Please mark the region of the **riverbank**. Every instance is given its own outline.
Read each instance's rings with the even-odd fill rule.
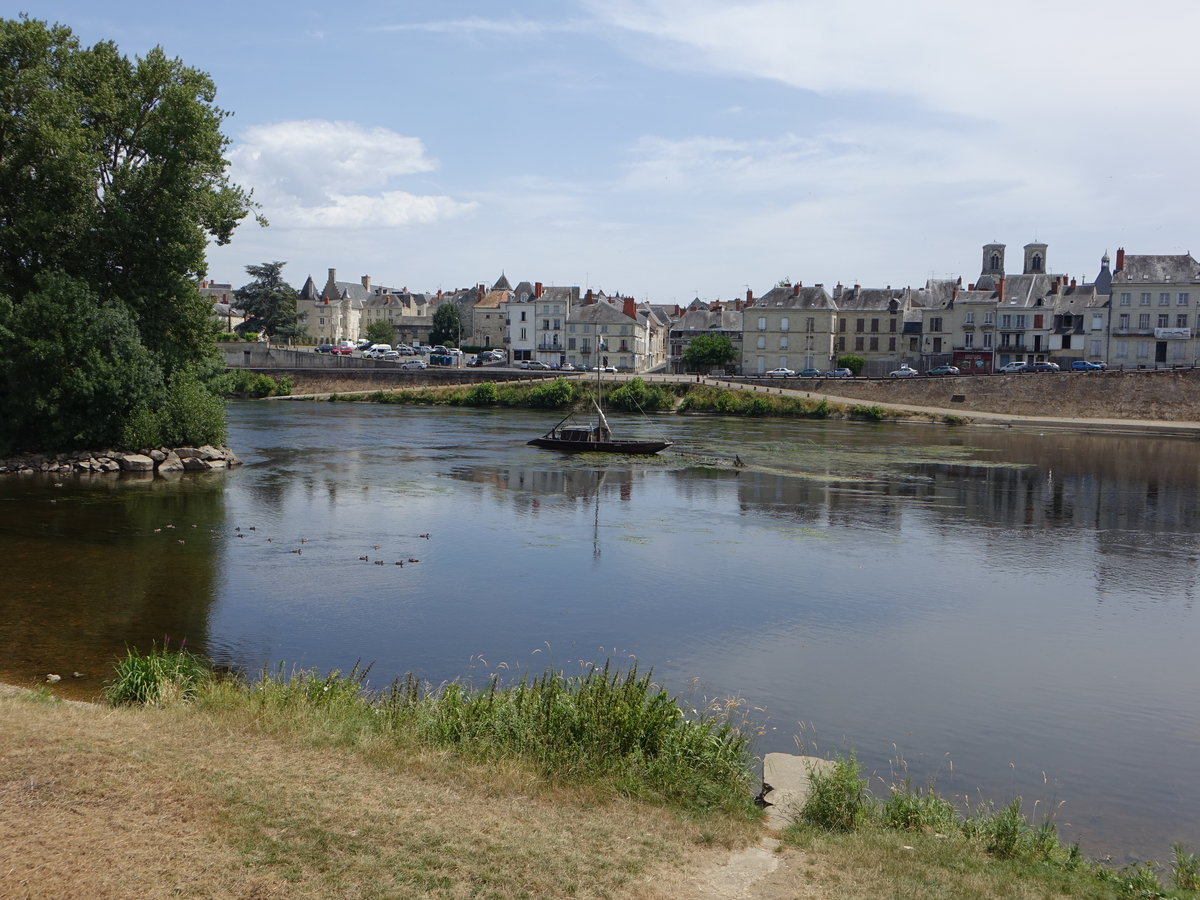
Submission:
[[[740,818],[689,815],[666,806],[633,801],[589,784],[545,777],[521,761],[478,763],[457,752],[351,737],[316,706],[286,709],[211,703],[119,708],[53,701],[45,692],[0,691],[0,758],[6,762],[0,788],[0,894],[16,898],[217,896],[260,897],[431,896],[630,898],[636,900],[747,898],[951,898],[1196,896],[1189,892],[1147,893],[1130,879],[1099,877],[1093,868],[996,857],[979,842],[933,830],[866,829],[848,833],[809,828],[771,831]]]

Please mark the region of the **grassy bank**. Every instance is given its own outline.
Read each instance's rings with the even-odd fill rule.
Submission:
[[[409,677],[380,692],[363,691],[362,675],[276,669],[251,680],[215,676],[202,658],[158,651],[122,659],[103,705],[60,703],[44,692],[0,696],[0,895],[7,897],[625,897],[647,900],[730,897],[741,848],[753,847],[761,835],[748,733],[725,714],[686,711],[637,669],[590,668],[573,677],[550,671],[509,684],[427,686]],[[935,795],[898,784],[884,802],[872,799],[852,758],[815,780],[811,799],[774,854],[775,872],[760,872],[745,896],[758,898],[833,897],[1193,897],[1196,858],[1180,847],[1169,891],[1148,866],[1112,873],[1061,846],[1045,823],[1029,823],[1015,806],[959,816]]]
[[[648,383],[636,377],[604,392],[605,408],[633,412],[668,412],[738,416],[816,419],[847,418],[871,421],[913,417],[908,413],[886,409],[876,404],[841,404],[819,399],[685,382]],[[333,401],[476,407],[498,407],[566,410],[595,396],[595,386],[589,381],[558,378],[534,383],[481,383],[467,386],[423,387],[401,390],[329,395]],[[960,417],[945,417],[948,424],[960,424]]]

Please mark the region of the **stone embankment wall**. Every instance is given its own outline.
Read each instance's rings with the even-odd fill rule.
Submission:
[[[965,415],[976,412],[1063,418],[1136,419],[1176,422],[1200,422],[1200,369],[1141,371],[936,377],[920,376],[890,379],[785,379],[789,389],[882,403],[960,411]],[[769,388],[784,387],[783,379],[764,379],[753,382]]]
[[[292,395],[305,395],[419,388],[429,386],[439,387],[460,384],[473,384],[485,381],[502,382],[556,377],[557,373],[547,372],[522,372],[469,368],[434,368],[423,370],[397,370],[393,364],[387,364],[389,368],[381,370],[361,370],[327,371],[308,369],[265,368],[252,370],[276,377],[287,375],[293,379]]]
[[[228,448],[206,447],[158,448],[135,451],[117,451],[109,450],[51,454],[28,454],[8,459],[0,459],[0,474],[34,474],[38,473],[79,474],[135,473],[151,477],[158,475],[167,476],[176,473],[210,471],[241,465],[240,459]]]

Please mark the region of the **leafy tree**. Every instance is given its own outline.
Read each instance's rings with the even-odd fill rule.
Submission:
[[[249,195],[226,179],[225,138],[219,129],[225,113],[213,104],[215,89],[209,77],[156,49],[132,61],[106,41],[84,49],[67,27],[24,18],[0,20],[0,298],[0,326],[5,352],[0,360],[0,450],[66,449],[89,443],[138,446],[173,435],[185,443],[223,439],[223,416],[214,428],[213,413],[221,408],[204,384],[218,357],[211,337],[210,306],[196,289],[208,240],[224,244],[251,207]]]
[[[685,348],[681,357],[684,365],[690,371],[700,371],[726,365],[737,359],[737,351],[728,336],[716,334],[702,334],[693,338]]]
[[[433,315],[432,328],[430,340],[432,344],[440,344],[446,346],[456,346],[458,341],[461,337],[461,318],[457,306],[451,302],[443,302],[435,311]]]
[[[296,307],[298,295],[296,290],[283,280],[282,272],[285,262],[277,261],[246,266],[246,272],[254,279],[234,293],[238,304],[246,314],[246,321],[241,331],[257,331],[278,339],[291,340],[303,333],[302,323],[307,313],[298,313]]]
[[[866,362],[863,357],[851,354],[840,356],[837,360],[837,366],[841,368],[847,368],[851,370],[855,376],[860,375],[865,366]]]
[[[392,344],[395,338],[395,329],[391,322],[383,320],[376,320],[369,323],[367,327],[365,336],[373,343],[378,344]]]

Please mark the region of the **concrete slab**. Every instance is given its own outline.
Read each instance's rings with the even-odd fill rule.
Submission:
[[[834,765],[834,761],[815,757],[781,753],[768,753],[764,758],[763,768],[765,782],[772,786],[772,790],[766,793],[765,798],[772,806],[766,808],[768,825],[773,828],[781,828],[792,823],[798,815],[808,797],[810,789],[810,772],[828,773]]]

